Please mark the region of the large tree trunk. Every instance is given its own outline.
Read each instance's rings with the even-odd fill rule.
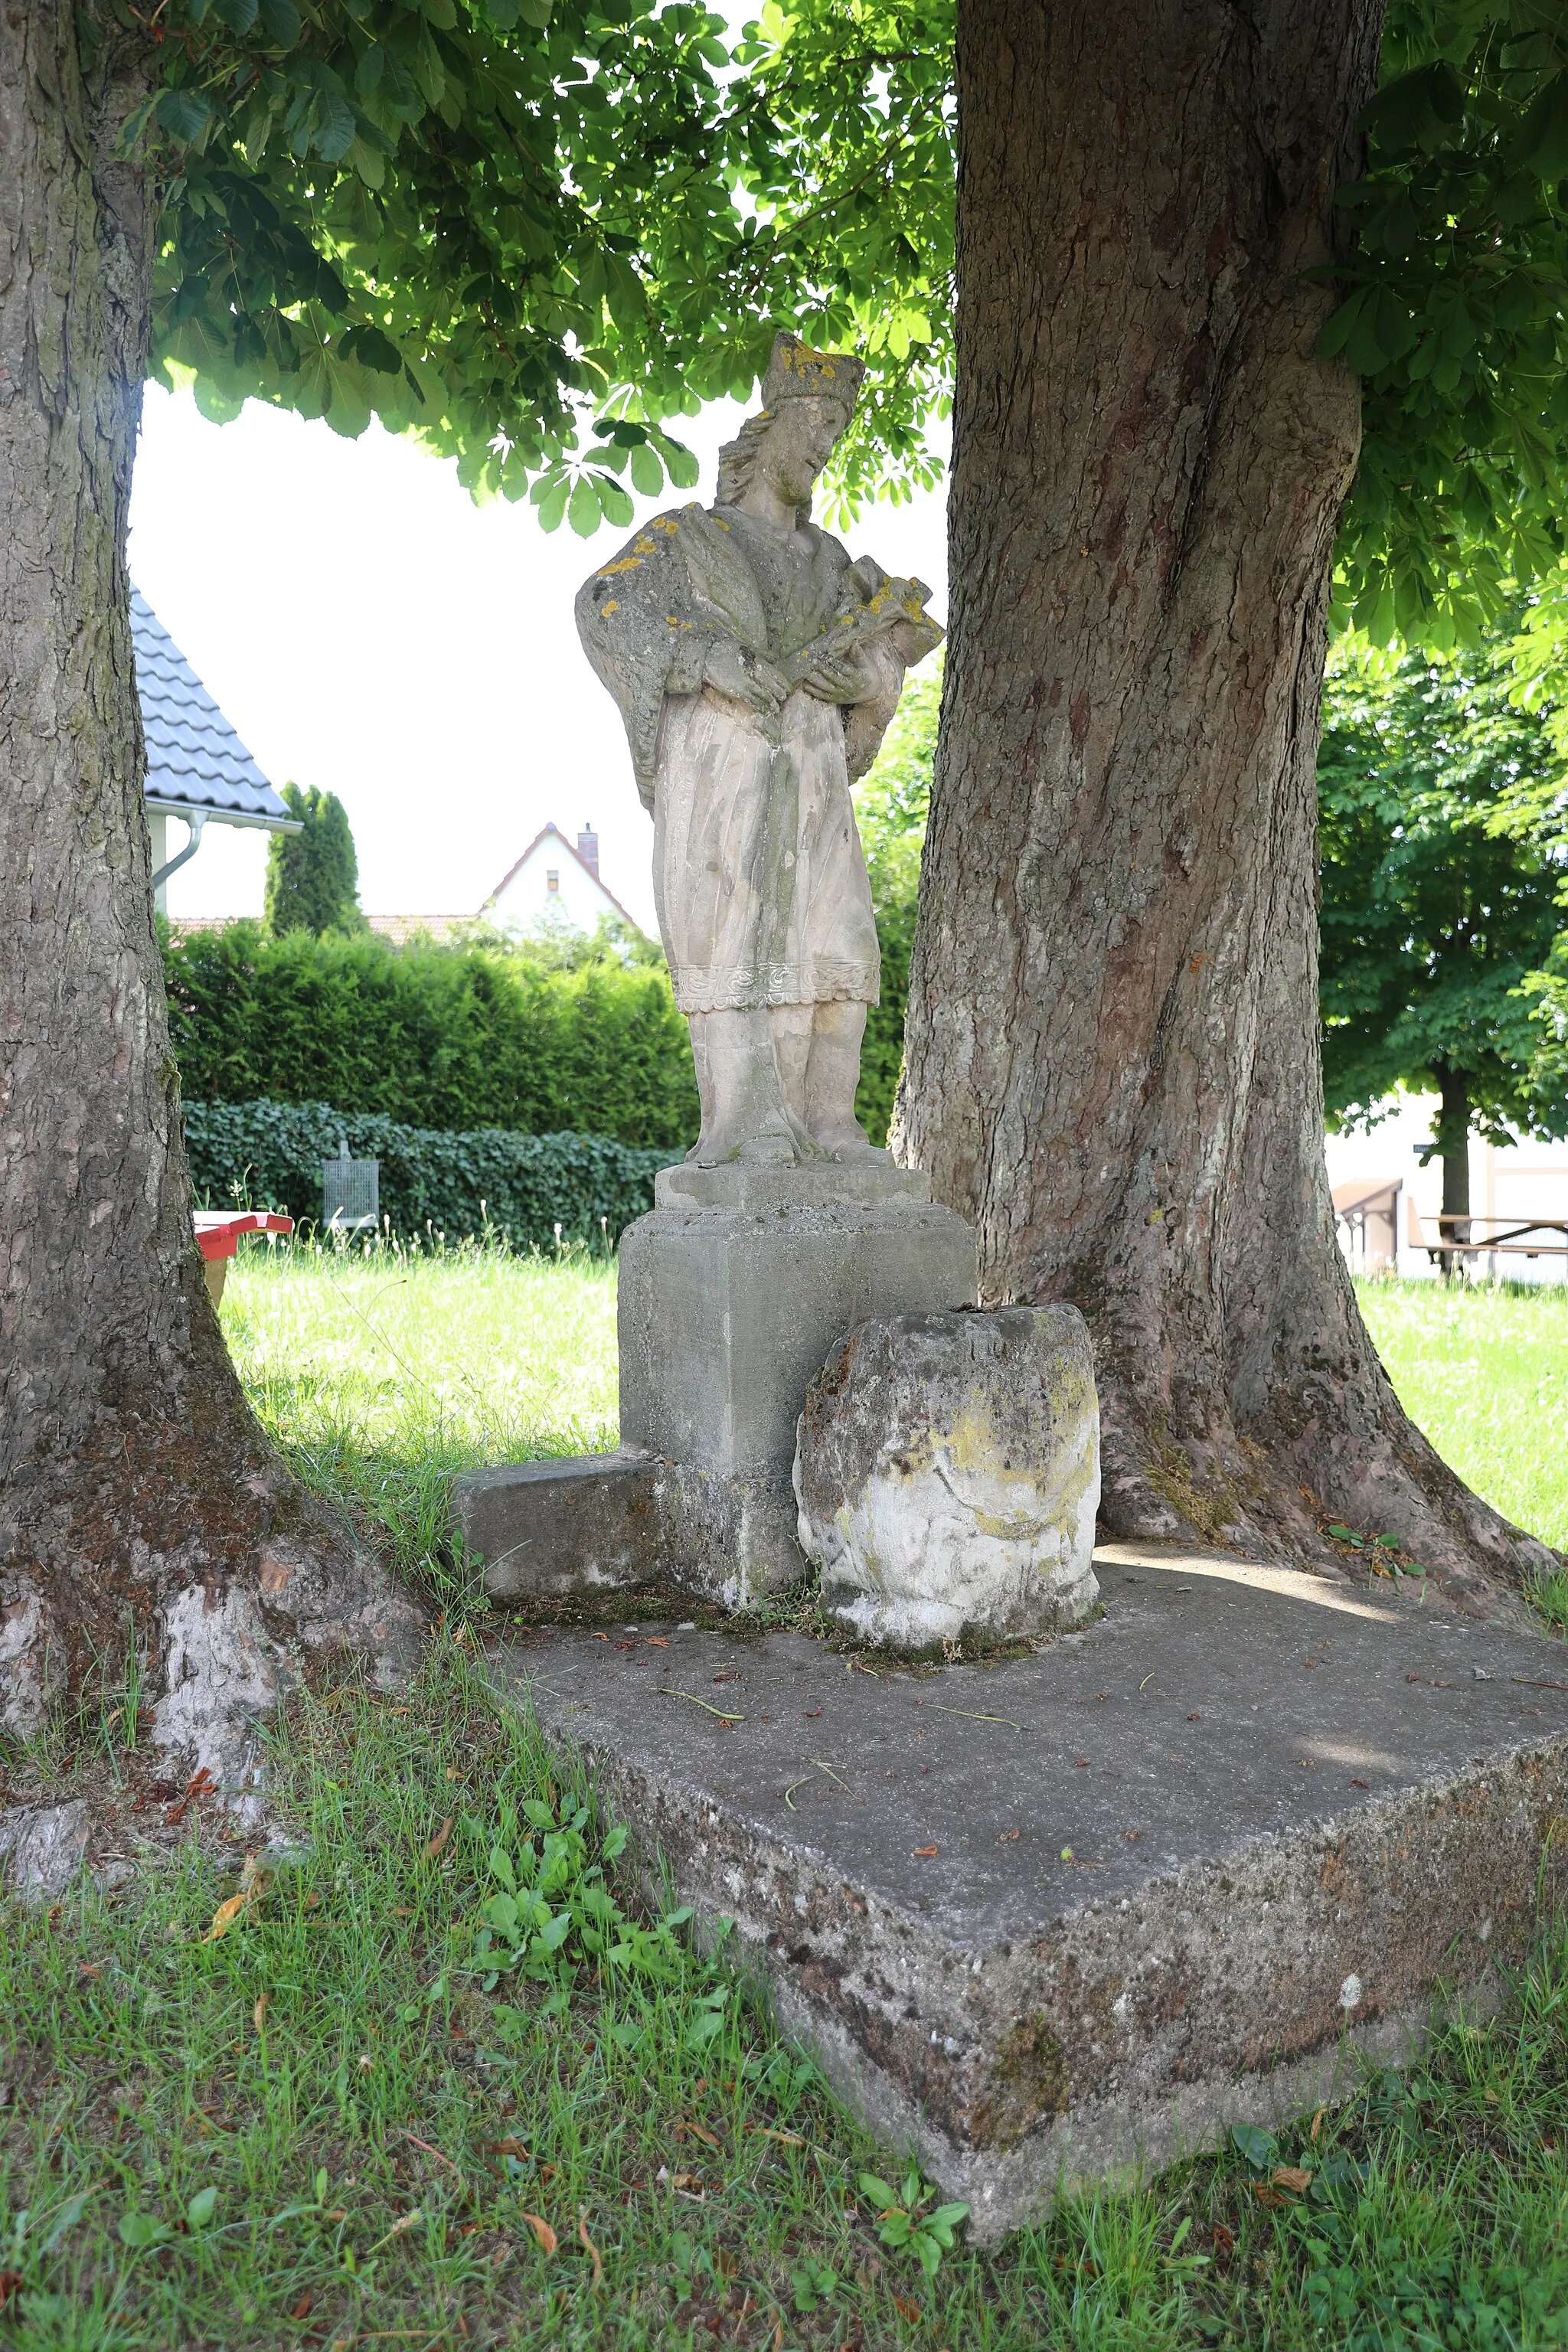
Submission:
[[[156,1746],[231,1781],[247,1769],[254,1717],[276,1697],[303,1647],[407,1641],[418,1620],[282,1471],[245,1404],[210,1307],[196,1251],[151,899],[142,740],[129,628],[125,527],[148,334],[153,194],[142,168],[115,160],[120,123],[151,83],[155,52],[137,19],[59,0],[0,0],[0,1724],[30,1736],[51,1704],[79,1702],[100,1673],[117,1682],[132,1642],[143,1665]]]
[[[1333,534],[1359,449],[1357,383],[1315,348],[1335,294],[1300,274],[1332,258],[1335,187],[1356,165],[1355,120],[1375,82],[1380,0],[1266,0],[1254,11],[1175,0],[960,0],[958,360],[951,509],[952,632],[895,1140],[932,1171],[938,1196],[977,1221],[987,1299],[1076,1300],[1092,1325],[1102,1389],[1106,1528],[1123,1537],[1197,1533],[1329,1564],[1324,1519],[1400,1537],[1474,1605],[1489,1606],[1532,1549],[1467,1491],[1402,1412],[1367,1338],[1335,1239],[1325,1171],[1316,983],[1315,764]]]

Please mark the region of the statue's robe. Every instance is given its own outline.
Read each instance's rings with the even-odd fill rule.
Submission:
[[[904,665],[872,617],[889,583],[873,563],[854,564],[837,540],[808,524],[792,534],[729,507],[710,513],[695,504],[655,519],[580,592],[575,611],[585,651],[622,711],[641,794],[655,814],[655,897],[677,1002],[683,1012],[878,999],[879,958],[869,887],[849,793],[851,776],[864,772],[898,701]],[[816,693],[788,681],[790,659],[835,627],[854,645]]]

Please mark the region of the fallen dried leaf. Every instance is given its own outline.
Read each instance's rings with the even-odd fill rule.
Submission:
[[[529,2147],[513,2135],[485,2144],[489,2152],[512,2157],[521,2160],[531,2160]]]
[[[24,2283],[23,2273],[16,2270],[0,2271],[0,2311],[11,2307],[14,2311],[19,2307],[21,2293]]]
[[[312,2294],[307,2288],[300,2295],[295,2305],[290,2308],[289,2316],[297,2320],[301,2320],[308,2316],[312,2307]]]
[[[1310,2185],[1312,2176],[1310,2170],[1297,2167],[1275,2167],[1269,2177],[1273,2185],[1296,2194],[1304,2194]]]
[[[526,2211],[521,2216],[529,2227],[540,2249],[547,2255],[553,2254],[558,2245],[557,2234],[547,2220],[537,2214]]]
[[[253,2021],[255,2028],[258,2032],[262,2031],[266,2013],[270,2002],[270,1995],[264,1990],[257,2000],[253,2011]]]
[[[1285,2206],[1288,2200],[1279,2189],[1268,2183],[1260,2181],[1253,2183],[1253,2192],[1258,2201],[1264,2206],[1272,2209]]]
[[[800,2147],[807,2144],[802,2136],[769,2127],[755,2126],[760,2135],[785,2146]]]
[[[937,1855],[940,1850],[936,1843],[912,1850],[915,1856],[919,1858],[929,1858]]]
[[[650,1636],[646,1638],[647,1645],[663,1648],[669,1645],[666,1637]]]
[[[102,1964],[79,1963],[79,1972],[86,1977],[97,1978],[102,1975]]]
[[[1350,1785],[1365,1790],[1371,1785],[1364,1780],[1353,1778],[1350,1780]]]
[[[1001,1843],[1007,1843],[1017,1842],[1021,1835],[1021,1830],[1015,1829],[1010,1831],[999,1833],[996,1842]]]
[[[588,2232],[585,2208],[580,2214],[577,2235],[580,2242],[590,2256],[595,2269],[591,2284],[594,2289],[601,2288],[603,2282],[603,2265],[599,2252]]]
[[[917,2304],[895,2292],[891,2298],[896,2308],[906,2321],[912,2324],[920,2318],[920,2308]]]
[[[447,1816],[439,1828],[426,1844],[423,1850],[423,1859],[433,1860],[439,1857],[444,1852],[449,1840],[455,1822],[455,1816]]]
[[[217,1907],[207,1933],[201,1940],[211,1941],[220,1939],[248,1906],[252,1898],[248,1891],[228,1898]]]
[[[713,2133],[702,2126],[688,2118],[681,2118],[675,2126],[676,2137],[682,2137],[688,2133],[716,2150],[722,2145]]]
[[[1310,2137],[1312,2142],[1316,2143],[1326,2114],[1326,2107],[1320,2107],[1314,2115],[1310,2128]]]

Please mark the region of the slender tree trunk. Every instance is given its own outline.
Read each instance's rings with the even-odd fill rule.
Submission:
[[[81,1697],[98,1671],[117,1675],[132,1642],[147,1678],[156,1746],[230,1779],[246,1769],[252,1718],[276,1697],[301,1648],[408,1639],[418,1620],[282,1471],[245,1404],[210,1307],[196,1252],[152,907],[142,740],[129,627],[125,526],[148,333],[154,194],[142,167],[115,160],[120,123],[151,84],[155,55],[138,20],[67,0],[0,0],[0,1725],[31,1735],[52,1702]]]
[[[1435,1072],[1439,1083],[1440,1106],[1435,1138],[1442,1168],[1442,1223],[1438,1230],[1443,1239],[1462,1242],[1470,1240],[1469,1136],[1471,1104],[1467,1075],[1441,1064]],[[1464,1259],[1446,1253],[1441,1261],[1444,1276],[1450,1279],[1464,1267]]]
[[[1266,0],[1255,10],[1169,0],[960,0],[958,374],[951,501],[951,639],[895,1140],[979,1228],[986,1298],[1077,1301],[1093,1328],[1102,1391],[1106,1527],[1118,1536],[1198,1533],[1329,1563],[1323,1519],[1398,1535],[1480,1607],[1533,1548],[1465,1490],[1402,1412],[1368,1339],[1334,1236],[1324,1157],[1316,982],[1316,759],[1332,541],[1360,445],[1356,382],[1315,348],[1335,293],[1303,275],[1332,260],[1335,187],[1356,168],[1355,119],[1375,83],[1380,0]]]

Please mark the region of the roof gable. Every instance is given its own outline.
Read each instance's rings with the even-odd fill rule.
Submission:
[[[261,821],[289,822],[288,811],[247,750],[138,590],[132,588],[131,618],[138,691],[147,752],[146,799]]]
[[[574,845],[552,821],[545,825],[527,846],[486,899],[480,912],[492,908],[542,845],[548,842],[563,851],[617,917],[640,935],[642,928],[621,904],[597,874],[582,859]]]

